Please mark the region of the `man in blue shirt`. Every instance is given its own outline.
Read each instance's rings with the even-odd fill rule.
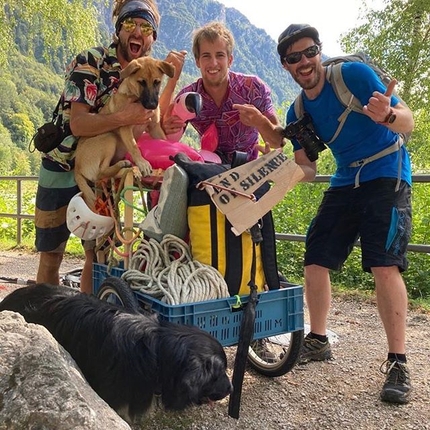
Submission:
[[[306,336],[300,359],[301,363],[327,360],[333,357],[327,335],[327,320],[331,299],[330,270],[339,270],[349,255],[357,238],[361,241],[363,270],[372,274],[374,278],[378,309],[386,334],[388,345],[388,356],[381,369],[387,376],[380,396],[381,400],[394,403],[408,403],[411,390],[410,378],[406,364],[405,337],[407,306],[407,291],[401,274],[407,267],[406,250],[411,231],[411,169],[409,156],[400,135],[411,132],[414,126],[412,112],[392,94],[396,82],[392,80],[387,89],[373,70],[365,64],[356,62],[342,64],[341,72],[347,87],[360,101],[363,106],[362,113],[350,112],[339,132],[339,119],[346,109],[338,99],[331,83],[326,79],[327,69],[322,66],[321,47],[318,30],[306,24],[292,24],[279,36],[277,49],[283,66],[302,88],[301,97],[305,119],[311,122],[314,129],[306,128],[306,140],[301,133],[289,136],[293,144],[296,163],[303,169],[306,181],[312,181],[316,174],[316,161],[319,152],[314,141],[309,148],[309,136],[315,133],[317,142],[323,142],[332,152],[336,162],[336,170],[307,234],[304,264],[305,292],[310,318],[310,333]],[[297,118],[294,103],[288,109],[286,130],[294,131],[303,119]]]

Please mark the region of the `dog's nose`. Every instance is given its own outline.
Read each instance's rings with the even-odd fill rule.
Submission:
[[[144,108],[145,108],[149,110],[155,110],[158,106],[158,102],[154,101],[147,100],[143,100],[142,104]]]

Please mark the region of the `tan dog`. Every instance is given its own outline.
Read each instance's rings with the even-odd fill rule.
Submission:
[[[79,139],[75,156],[75,169],[74,173],[76,182],[82,192],[86,203],[94,212],[96,196],[88,182],[95,183],[103,179],[114,177],[122,173],[121,170],[132,166],[131,162],[123,159],[127,152],[130,154],[141,175],[146,176],[150,174],[152,170],[150,163],[142,157],[133,134],[133,126],[123,126],[112,131],[91,137],[83,137]],[[155,111],[155,115],[147,129],[152,138],[159,139],[165,139],[166,137],[160,125],[159,95],[163,74],[173,78],[175,67],[166,61],[157,60],[150,57],[143,57],[132,61],[121,72],[121,83],[116,93],[112,95],[107,104],[101,109],[100,113],[113,113],[123,108],[126,104],[139,102],[147,109]]]

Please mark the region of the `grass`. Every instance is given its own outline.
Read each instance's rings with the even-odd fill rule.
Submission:
[[[15,240],[1,240],[0,245],[0,250],[11,251],[19,251],[31,253],[35,253],[37,252],[34,246],[34,238],[23,238],[21,245],[17,245]],[[76,257],[80,257],[84,255],[84,252],[81,243],[80,239],[76,237],[71,237],[67,244],[65,255]]]
[[[376,304],[376,296],[374,290],[352,289],[340,286],[336,286],[332,285],[332,297],[338,297],[344,299],[349,299],[359,301],[374,303]],[[430,303],[428,300],[420,299],[413,299],[409,298],[408,302],[408,306],[410,310],[418,311],[424,313],[430,313]]]

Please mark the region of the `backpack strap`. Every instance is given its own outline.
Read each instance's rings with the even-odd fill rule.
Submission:
[[[336,95],[338,99],[349,111],[353,111],[358,113],[362,113],[363,106],[358,98],[354,96],[347,86],[343,78],[341,69],[343,63],[331,63],[325,67],[326,71],[326,80],[331,84]]]
[[[349,114],[353,111],[358,113],[362,113],[362,104],[352,93],[345,84],[341,71],[342,63],[332,64],[326,67],[326,79],[331,84],[338,99],[345,107],[344,111],[338,118],[339,125],[329,142],[325,142],[328,144],[332,143],[339,135],[344,125]]]
[[[403,137],[399,134],[398,140],[390,146],[371,156],[354,162],[348,165],[351,167],[360,167],[355,177],[355,188],[359,188],[359,179],[362,168],[367,164],[383,157],[390,154],[400,150],[404,143]],[[403,153],[399,152],[398,165],[398,174],[396,186],[396,191],[398,191],[400,185],[401,177],[402,158],[402,154]]]
[[[303,89],[298,96],[296,98],[294,102],[294,111],[297,119],[301,118],[304,114],[303,94]]]
[[[261,245],[261,250],[263,262],[263,267],[266,283],[269,289],[270,290],[279,289],[279,273],[276,255],[277,255],[276,244],[275,228],[272,211],[270,211],[264,215],[262,219],[262,225],[261,232],[263,239]]]
[[[326,144],[331,144],[339,135],[343,127],[350,112],[354,111],[362,114],[362,106],[360,102],[347,87],[343,79],[341,71],[342,63],[332,63],[326,66],[325,65],[326,80],[331,84],[338,99],[345,107],[344,112],[339,116],[338,120],[339,124],[333,136]],[[303,93],[303,89],[300,94],[296,98],[294,102],[294,110],[297,118],[300,118],[304,114]]]
[[[60,97],[54,110],[52,116],[52,122],[55,123],[57,118],[59,114],[59,110],[60,106],[61,105],[63,100],[63,96],[60,96]]]

